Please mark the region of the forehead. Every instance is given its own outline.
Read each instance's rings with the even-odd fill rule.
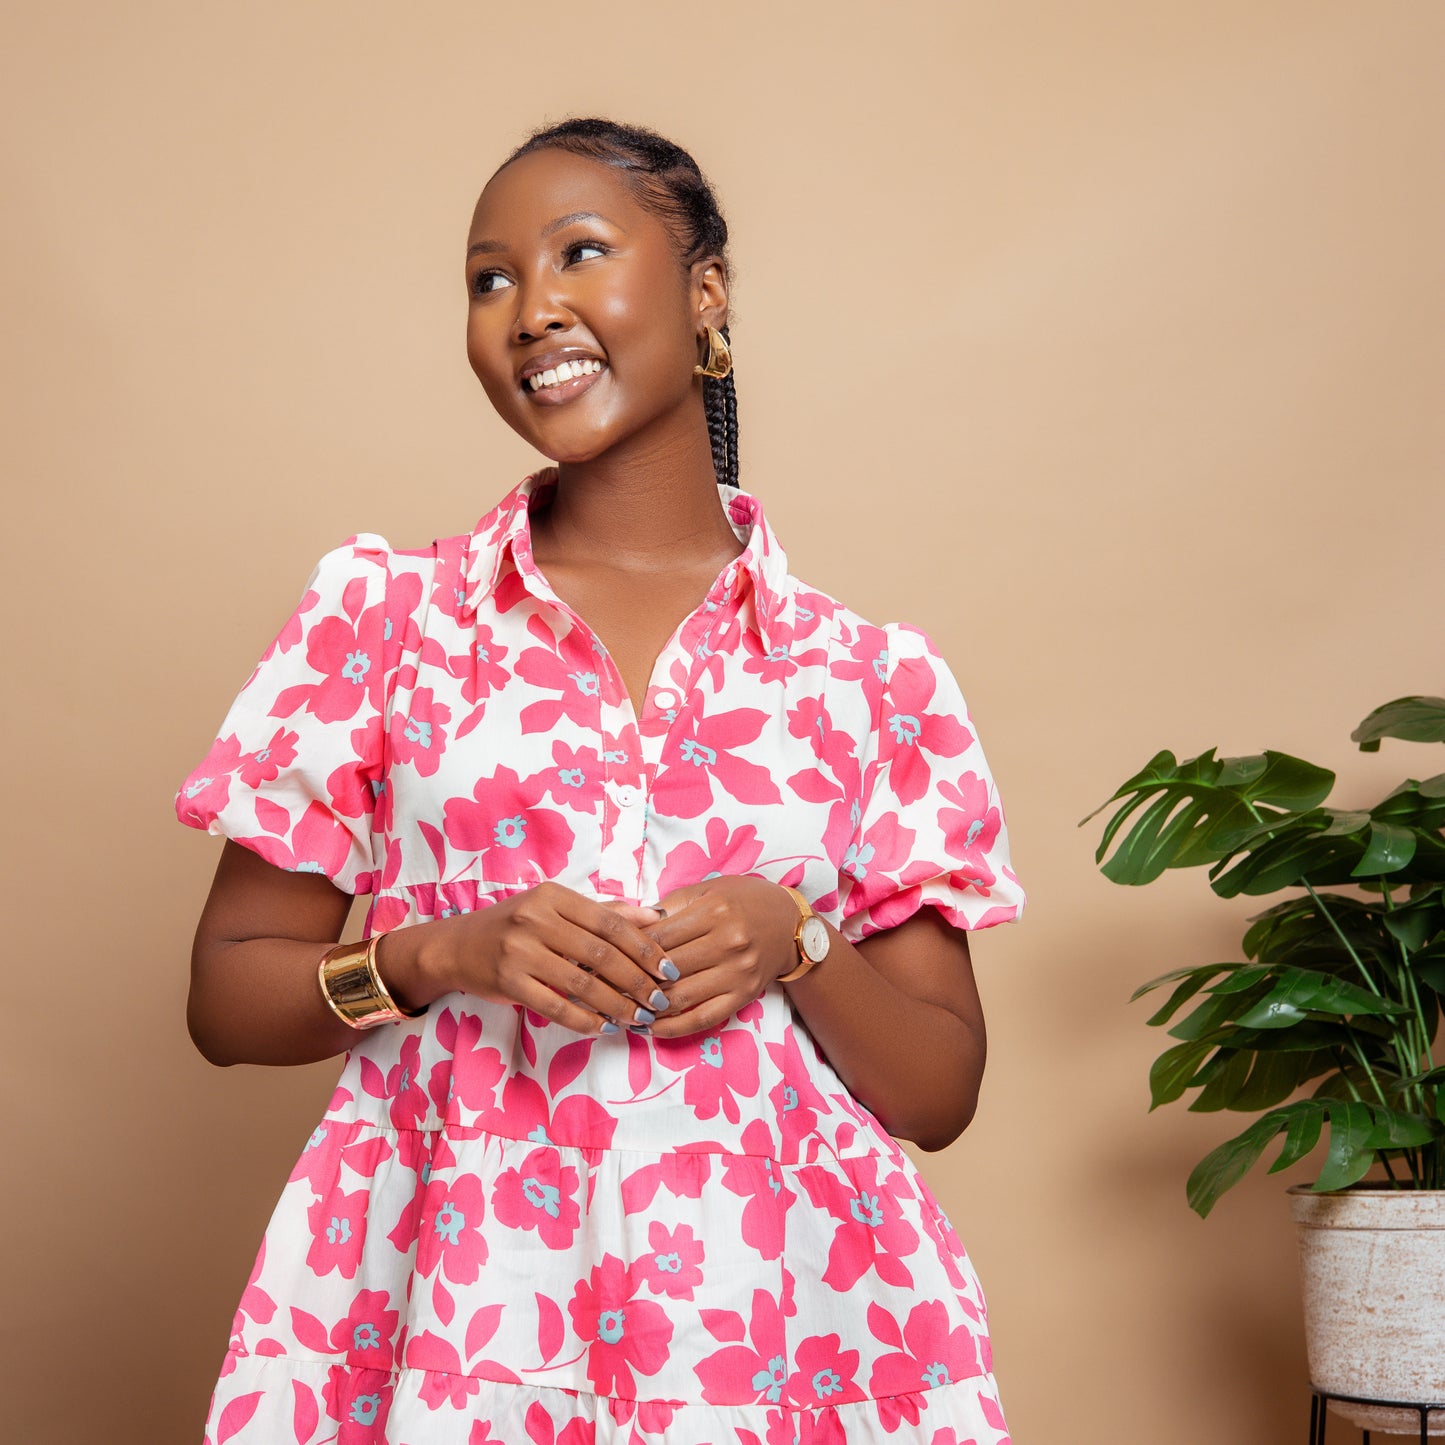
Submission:
[[[661,223],[637,201],[620,170],[603,162],[557,149],[542,149],[520,157],[497,172],[483,189],[474,211],[470,238],[536,234],[545,223],[573,212],[591,211],[599,214],[631,231],[649,226],[662,232]]]

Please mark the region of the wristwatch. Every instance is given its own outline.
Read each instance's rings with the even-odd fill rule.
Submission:
[[[782,884],[798,905],[801,916],[794,938],[800,957],[799,965],[775,981],[785,984],[802,977],[825,958],[829,950],[831,940],[824,920],[815,913],[806,897],[798,889]]]

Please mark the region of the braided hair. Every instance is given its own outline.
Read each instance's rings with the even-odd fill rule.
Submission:
[[[731,271],[727,255],[728,228],[715,195],[692,155],[654,131],[597,117],[573,118],[536,130],[503,161],[499,170],[525,154],[542,149],[560,149],[612,165],[623,171],[638,201],[659,218],[672,237],[686,268],[710,253],[722,258],[725,274]],[[703,377],[705,412],[716,478],[730,487],[738,488],[737,411],[732,371],[723,379]],[[720,334],[730,342],[728,326],[723,326]]]

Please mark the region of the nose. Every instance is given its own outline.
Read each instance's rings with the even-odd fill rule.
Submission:
[[[559,278],[554,274],[543,274],[527,279],[519,279],[516,285],[516,309],[512,330],[514,343],[524,344],[545,333],[568,329],[573,319],[560,293]]]

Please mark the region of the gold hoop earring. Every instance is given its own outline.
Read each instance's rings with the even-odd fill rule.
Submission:
[[[729,345],[718,329],[708,324],[706,328],[706,337],[708,345],[708,354],[705,362],[694,366],[693,374],[720,380],[728,375],[733,367]]]

